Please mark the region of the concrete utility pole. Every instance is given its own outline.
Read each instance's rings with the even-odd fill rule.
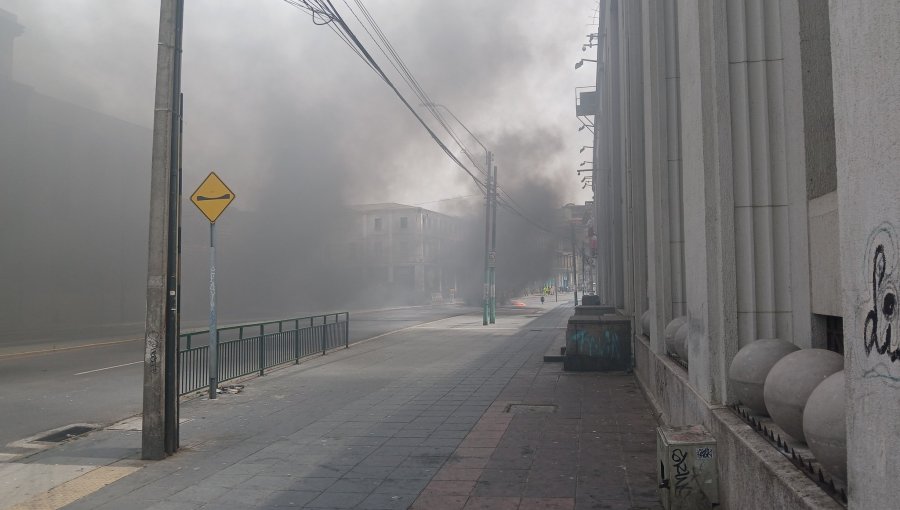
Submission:
[[[178,174],[180,121],[178,117],[180,92],[181,43],[184,0],[161,0],[151,174],[151,191],[145,336],[142,440],[142,459],[160,460],[178,449],[177,383],[178,300],[179,276],[177,257],[178,252],[179,180]]]
[[[490,270],[490,323],[494,325],[496,318],[496,226],[496,220],[498,200],[497,185],[497,166],[493,165],[493,176],[491,180],[492,186],[491,197],[492,201],[491,216],[491,246],[492,262]]]
[[[486,159],[487,181],[485,189],[485,267],[483,297],[483,325],[488,325],[489,318],[490,269],[491,265],[490,238],[491,196],[491,177],[492,155],[490,151],[486,151]]]
[[[577,272],[576,244],[575,239],[575,227],[574,222],[570,222],[571,232],[572,256],[572,263],[573,265],[572,270],[573,282],[574,298],[574,302],[575,306],[578,306]]]

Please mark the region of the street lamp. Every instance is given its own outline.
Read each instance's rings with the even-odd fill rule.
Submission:
[[[595,62],[596,64],[597,60],[593,59],[582,59],[580,60],[575,65],[575,69],[578,69],[583,66],[584,61]]]
[[[593,146],[582,146],[580,150],[579,149],[579,153],[583,153],[585,149],[589,148],[593,148]]]

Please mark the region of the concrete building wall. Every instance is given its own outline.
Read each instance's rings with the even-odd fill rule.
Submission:
[[[878,509],[897,508],[896,480],[900,479],[900,456],[896,455],[900,442],[900,316],[896,304],[900,278],[900,135],[900,4],[894,0],[868,0],[864,2],[830,2],[830,17],[837,167],[837,199],[839,214],[841,277],[846,356],[849,507],[856,509]]]
[[[837,180],[834,145],[835,141],[829,11],[827,2],[820,0],[800,0],[798,4],[799,12],[799,31],[803,78],[802,83],[803,99],[804,133],[806,149],[807,173],[806,180],[809,199],[813,199],[835,191],[837,187]]]
[[[892,453],[900,438],[900,340],[896,295],[900,270],[900,148],[900,60],[900,5],[895,1],[833,3],[811,0],[646,0],[631,2],[601,1],[597,86],[601,107],[595,123],[595,191],[601,244],[612,248],[599,254],[600,296],[635,321],[635,374],[668,425],[704,424],[719,440],[719,473],[724,508],[840,508],[839,504],[746,425],[732,409],[727,370],[739,348],[761,338],[779,338],[803,347],[841,348],[830,343],[843,321],[848,377],[848,429],[851,508],[889,508],[893,501],[887,493],[900,472],[900,461]],[[664,330],[671,318],[686,314],[689,327],[686,368],[666,354]],[[647,326],[637,319],[649,309]]]

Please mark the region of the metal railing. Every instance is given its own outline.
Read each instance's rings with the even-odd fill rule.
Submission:
[[[263,376],[266,369],[291,362],[298,363],[302,358],[340,347],[349,348],[349,311],[331,314],[233,326],[216,329],[219,340],[217,376],[218,383],[255,373]],[[180,334],[179,339],[179,394],[184,395],[209,387],[209,330]]]

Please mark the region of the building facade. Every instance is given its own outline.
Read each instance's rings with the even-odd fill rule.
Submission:
[[[900,457],[891,454],[900,444],[900,352],[896,331],[900,323],[895,307],[900,260],[900,143],[900,4],[893,0],[857,2],[720,0],[599,0],[596,91],[581,96],[578,114],[593,114],[595,215],[600,243],[597,255],[599,297],[633,320],[636,375],[666,425],[703,424],[718,440],[719,493],[723,508],[840,508],[843,488],[850,509],[894,509],[893,481],[900,477]],[[729,369],[737,351],[759,339],[779,338],[803,349],[828,349],[844,356],[845,394],[836,396],[846,411],[846,486],[830,493],[804,475],[781,453],[747,425],[730,405],[737,403]],[[686,356],[678,364],[665,347],[667,330],[677,318],[687,323]]]
[[[43,94],[14,78],[14,40],[28,33],[13,14],[0,9],[0,219],[0,266],[8,276],[0,288],[0,338],[46,337],[58,334],[79,335],[113,335],[143,326],[144,311],[149,180],[145,177],[150,159],[150,129]]]
[[[461,224],[456,218],[419,207],[391,203],[354,205],[356,234],[350,250],[350,264],[355,270],[363,286],[402,302],[422,303],[452,300],[457,296],[458,272],[458,257],[454,257],[454,248],[458,243],[461,233]]]
[[[556,246],[552,281],[549,285],[555,285],[560,291],[571,292],[577,288],[579,293],[595,293],[594,265],[595,258],[590,255],[596,250],[596,238],[593,234],[593,202],[588,201],[584,204],[567,204],[560,209],[555,220],[555,227],[557,231],[555,238]]]

